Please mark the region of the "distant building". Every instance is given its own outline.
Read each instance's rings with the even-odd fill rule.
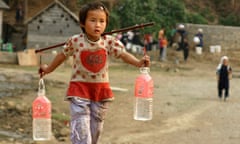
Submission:
[[[5,4],[3,0],[0,0],[0,38],[2,42],[2,34],[3,20],[3,10],[8,9],[10,8]]]
[[[55,1],[31,18],[26,21],[27,27],[28,25],[26,36],[27,34],[26,43],[26,48],[41,48],[61,43],[66,41],[68,37],[72,36],[71,35],[79,33],[81,31],[79,26],[78,17],[73,13],[66,7],[61,3],[59,1],[55,0]]]

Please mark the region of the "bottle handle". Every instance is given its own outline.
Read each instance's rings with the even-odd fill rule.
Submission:
[[[38,95],[40,95],[44,96],[45,94],[45,86],[43,78],[40,78],[39,83],[38,91]]]

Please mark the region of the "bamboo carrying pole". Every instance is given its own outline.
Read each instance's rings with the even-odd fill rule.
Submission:
[[[110,35],[114,33],[125,32],[132,30],[143,28],[147,26],[151,26],[154,25],[154,22],[149,22],[151,23],[147,23],[138,25],[125,28],[117,30],[114,30],[110,32],[106,32],[101,35]],[[41,52],[47,50],[62,46],[66,43],[64,42],[65,43],[60,43],[55,45],[44,48],[39,49],[35,50],[35,53]]]

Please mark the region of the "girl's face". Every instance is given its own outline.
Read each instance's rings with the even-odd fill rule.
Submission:
[[[106,14],[103,10],[99,9],[95,10],[92,10],[88,11],[85,23],[86,24],[82,26],[85,28],[85,31],[89,40],[94,41],[100,40],[99,39],[101,35],[105,30],[107,23],[107,19],[106,21],[107,17]]]
[[[227,66],[228,64],[228,60],[226,59],[223,60],[223,65]]]

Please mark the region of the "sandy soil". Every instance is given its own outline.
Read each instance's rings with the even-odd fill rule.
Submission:
[[[151,67],[151,75],[154,81],[153,120],[144,122],[133,120],[134,92],[134,81],[139,73],[138,69],[128,65],[116,62],[111,63],[110,72],[110,80],[112,86],[128,89],[127,92],[114,91],[115,95],[115,100],[111,105],[106,117],[104,128],[99,144],[187,144],[238,144],[240,140],[240,126],[239,124],[240,116],[239,110],[240,106],[239,87],[240,80],[239,71],[239,63],[236,62],[233,64],[234,76],[231,82],[230,97],[226,102],[218,100],[217,93],[215,71],[220,56],[202,57],[196,58],[186,63],[181,63],[175,66],[171,59],[167,62],[154,62]],[[65,88],[54,87],[54,85],[48,85],[48,95],[53,104],[54,112],[68,114],[68,103],[63,100],[63,95]],[[70,72],[70,67],[61,67],[53,74],[48,75],[45,79],[52,79],[68,83]],[[18,72],[27,72],[36,75],[36,68],[30,68],[15,66],[11,66],[1,65],[0,71],[12,72],[18,69]],[[23,98],[30,103],[34,98],[32,93]],[[68,138],[67,141],[60,143],[69,143]],[[31,127],[30,125],[25,125]]]

